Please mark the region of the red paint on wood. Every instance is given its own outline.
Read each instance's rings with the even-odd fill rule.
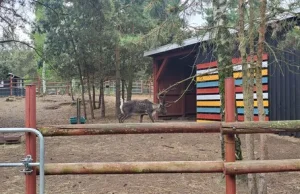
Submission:
[[[217,94],[219,93],[219,89],[216,87],[214,88],[198,88],[197,90],[197,94]],[[240,93],[244,92],[243,91],[243,88],[240,86],[239,86],[235,88],[235,92]],[[268,91],[268,85],[263,85],[263,91]],[[254,87],[254,92],[256,91],[256,87]]]
[[[217,87],[215,88],[200,88],[202,89],[198,88],[197,90],[197,94],[214,94],[219,93],[219,89]]]
[[[212,68],[213,67],[217,67],[217,61],[214,61],[212,62],[200,64],[197,65],[197,68],[198,70],[203,69]]]
[[[217,61],[214,61],[212,62],[200,64],[197,65],[197,69],[200,70],[202,69],[213,68],[217,67]],[[239,58],[233,58],[232,60],[232,64],[237,65],[241,64],[241,60],[243,59]],[[264,54],[263,57],[263,61],[267,60],[268,59],[268,55],[266,54]],[[257,56],[254,56],[253,59],[255,61],[257,60]],[[248,57],[247,60],[249,63],[251,58],[249,57]]]
[[[243,92],[243,88],[239,86],[240,87],[236,87],[235,91],[237,92],[241,92],[239,93]],[[263,89],[262,87],[263,91],[268,91],[268,85],[263,85]],[[256,85],[254,88],[254,92],[256,92]]]
[[[238,121],[244,121],[244,115],[238,115]],[[259,121],[259,117],[257,116],[255,116],[253,117],[254,121]],[[265,118],[265,121],[269,121],[269,117],[267,115]]]
[[[158,93],[157,94],[158,90],[158,81],[156,81],[157,70],[158,66],[157,68],[158,65],[156,61],[154,59],[153,61],[153,101],[154,103],[158,103],[157,95]]]
[[[169,58],[165,58],[163,61],[163,62],[156,75],[156,81],[158,81],[161,77],[161,76],[166,69],[166,67],[168,63]]]
[[[228,122],[234,122],[235,120],[235,111],[236,113],[235,104],[236,104],[235,97],[235,87],[234,78],[230,77],[225,79],[225,121]],[[234,134],[229,134],[224,136],[225,148],[225,161],[228,162],[235,162],[236,158],[235,153],[235,138]],[[225,175],[226,189],[226,194],[236,194],[236,179],[235,175]]]
[[[201,119],[206,120],[204,119],[212,120],[216,120],[220,121],[221,119],[221,115],[219,114],[197,114],[197,119]]]
[[[242,60],[241,58],[234,58],[233,57],[232,62],[234,65],[241,64]],[[263,60],[267,60],[268,59],[268,55],[266,54],[263,55]],[[250,62],[251,61],[251,57],[249,55],[247,58],[247,62]],[[256,61],[257,60],[257,56],[254,56],[253,59],[253,61]]]
[[[25,107],[26,112],[25,117],[25,127],[30,128],[36,128],[36,86],[34,85],[28,85],[30,86],[26,86]],[[36,135],[32,133],[25,133],[26,147],[26,155],[31,155],[34,163],[35,161],[36,163]],[[36,168],[34,167],[32,173],[25,176],[26,182],[26,194],[36,194]]]

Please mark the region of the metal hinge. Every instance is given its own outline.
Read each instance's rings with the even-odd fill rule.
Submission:
[[[24,169],[19,172],[23,172],[25,174],[31,174],[33,171],[33,169],[30,165],[29,167],[29,162],[30,164],[33,160],[31,156],[32,155],[28,155],[22,160],[21,161],[24,165],[25,169]]]

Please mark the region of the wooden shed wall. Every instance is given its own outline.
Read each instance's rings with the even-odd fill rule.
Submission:
[[[156,82],[157,92],[162,91],[172,85],[188,77],[195,75],[196,70],[193,66],[195,59],[195,53],[188,54],[177,56],[169,57],[166,66],[164,67],[165,69],[158,80],[155,78]],[[178,102],[167,108],[167,117],[192,116],[190,115],[196,116],[196,111],[195,107],[196,101],[196,92],[195,83],[190,84],[189,88],[187,88],[189,84],[191,82],[187,81],[182,83],[175,87],[175,89],[168,92],[165,99],[170,102],[174,101],[178,99]],[[156,67],[154,72],[156,72],[154,77],[157,77],[158,71],[162,68],[163,60],[159,60],[161,61],[156,61]],[[187,92],[182,96],[180,95],[187,89]],[[159,115],[160,117],[163,115]],[[156,96],[153,97],[156,98]]]
[[[217,67],[217,60],[212,62],[199,64],[197,66],[197,74],[200,74],[197,77],[197,120],[198,122],[210,120],[218,121],[221,120],[220,104],[220,96],[218,87],[219,83],[219,79]],[[242,73],[241,58],[233,58],[232,63],[234,66],[234,74],[236,90],[236,104],[238,116],[238,120],[240,121],[244,120],[244,107],[243,98],[242,77]],[[265,54],[263,58],[264,59],[262,72],[263,78],[262,77],[264,103],[266,116],[266,120],[269,120],[269,116],[268,85],[268,56]],[[254,106],[255,106],[254,110],[255,120],[258,120],[258,111],[257,106],[256,93],[254,93]],[[200,76],[202,74],[209,73],[209,75]]]

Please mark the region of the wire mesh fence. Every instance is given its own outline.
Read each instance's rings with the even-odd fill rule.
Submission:
[[[39,78],[26,79],[14,77],[10,77],[10,79],[6,80],[0,80],[0,97],[17,96],[25,96],[25,85],[32,84],[36,84],[36,90],[37,94],[52,95],[70,95],[72,91],[74,93],[72,94],[81,93],[81,85],[79,81],[74,80],[71,82],[62,82],[48,81],[44,81]],[[137,80],[133,82],[132,89],[132,94],[139,95],[151,95],[153,92],[153,85],[152,81]],[[104,81],[104,89],[105,95],[115,95],[116,85],[114,80]],[[95,92],[99,94],[99,84],[95,83]],[[87,85],[85,81],[84,88],[87,93]],[[127,93],[126,87],[124,88],[125,96]]]

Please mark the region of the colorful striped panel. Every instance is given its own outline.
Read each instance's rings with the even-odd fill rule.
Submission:
[[[197,92],[197,121],[205,121],[209,120],[218,121],[221,119],[220,110],[220,104],[221,106],[219,91],[218,87],[219,83],[218,79],[219,79],[217,66],[217,62],[215,61],[210,63],[200,64],[197,65],[197,71],[198,77],[196,78],[197,82],[196,88]],[[233,69],[233,75],[235,79],[236,104],[238,113],[238,120],[242,120],[244,112],[243,92],[242,81],[242,67],[240,58],[235,58],[237,59],[232,59]],[[268,55],[264,55],[262,64],[263,70],[262,68],[263,98],[264,99],[263,103],[265,110],[266,115],[269,115],[268,109],[269,105],[268,96]],[[254,109],[253,113],[257,115],[258,113],[257,104],[257,100],[256,87],[254,87]],[[254,117],[255,121],[259,117]],[[254,61],[258,58],[254,57]],[[266,117],[266,121],[270,118]],[[250,61],[250,58],[247,59]],[[250,64],[247,65],[250,66]]]

